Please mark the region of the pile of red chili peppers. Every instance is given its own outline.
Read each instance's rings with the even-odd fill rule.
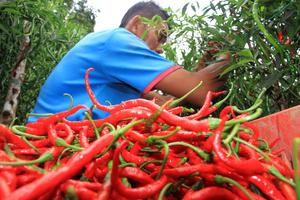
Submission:
[[[181,99],[171,101],[162,106],[158,106],[155,102],[141,99],[125,101],[118,105],[105,106],[97,102],[88,82],[89,69],[85,76],[87,91],[95,106],[93,109],[99,109],[111,113],[106,119],[93,119],[91,109],[83,105],[73,107],[66,111],[41,118],[36,122],[20,126],[16,125],[9,127],[0,124],[0,199],[37,199],[41,200],[50,199],[58,200],[63,199],[114,199],[118,200],[135,199],[181,199],[188,200],[195,199],[202,200],[217,199],[230,200],[241,199],[260,200],[269,199],[274,200],[297,199],[296,189],[297,181],[294,177],[294,172],[280,157],[280,151],[272,152],[271,149],[278,140],[270,144],[261,140],[258,131],[247,122],[258,117],[262,111],[259,107],[262,101],[260,95],[254,105],[246,110],[241,110],[234,106],[227,106],[220,111],[221,104],[231,95],[223,92],[208,92],[204,105],[196,113],[190,114],[191,110],[176,105]],[[86,110],[84,121],[68,121],[67,117],[82,109]],[[226,96],[220,101],[212,105],[212,98],[222,95]]]

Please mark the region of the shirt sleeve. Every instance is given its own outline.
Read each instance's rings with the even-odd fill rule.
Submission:
[[[181,68],[181,67],[166,59],[154,51],[151,50],[144,41],[125,29],[121,29],[113,34],[107,41],[106,46],[106,55],[103,61],[104,65],[102,68],[103,72],[112,79],[113,79],[117,82],[121,82],[130,86],[134,88],[143,93],[147,93],[149,91],[161,80],[169,74],[175,70]]]

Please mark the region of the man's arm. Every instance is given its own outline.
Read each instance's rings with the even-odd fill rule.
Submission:
[[[227,54],[219,58],[224,60],[210,65],[196,72],[191,72],[183,69],[179,69],[171,73],[159,82],[154,88],[161,90],[166,93],[176,97],[181,97],[193,88],[200,82],[202,81],[202,86],[186,98],[186,101],[195,105],[201,106],[203,104],[206,95],[208,91],[219,91],[224,84],[223,80],[218,79],[219,74],[222,72],[222,67],[229,62],[230,55]]]

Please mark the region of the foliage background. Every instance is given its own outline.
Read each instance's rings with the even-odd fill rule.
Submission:
[[[17,112],[18,122],[23,122],[27,113],[29,113],[34,104],[39,91],[46,78],[65,53],[84,36],[88,33],[92,31],[95,23],[95,16],[96,12],[90,8],[86,7],[86,0],[79,0],[75,1],[71,0],[63,1],[65,0],[16,0],[14,1],[6,1],[0,3],[0,70],[0,105],[2,108],[7,92],[8,86],[11,80],[11,75],[14,71],[21,42],[25,34],[28,34],[31,40],[29,48],[25,55],[27,61],[25,78],[21,90]],[[30,31],[25,33],[23,29],[24,20],[30,21]]]
[[[221,0],[219,1],[213,1],[204,10],[200,10],[199,3],[185,5],[180,12],[175,14],[173,18],[173,24],[174,32],[169,43],[165,45],[166,56],[170,59],[176,61],[187,69],[191,71],[195,70],[199,58],[205,58],[207,65],[215,61],[215,57],[225,52],[230,52],[232,56],[231,62],[225,69],[223,76],[227,76],[226,89],[229,89],[230,85],[234,84],[234,90],[227,104],[232,104],[244,109],[250,107],[264,86],[267,90],[262,107],[266,115],[300,104],[300,22],[300,2],[296,0],[257,0],[253,1],[249,0]],[[209,44],[216,43],[218,44],[219,53],[212,54],[208,53],[215,48]],[[188,16],[186,13],[187,10],[191,11]]]

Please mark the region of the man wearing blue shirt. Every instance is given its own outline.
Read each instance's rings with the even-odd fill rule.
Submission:
[[[79,42],[66,54],[47,79],[41,90],[34,108],[33,113],[57,113],[68,109],[71,100],[62,94],[66,93],[70,94],[74,100],[74,105],[83,104],[89,107],[92,105],[85,88],[84,76],[88,68],[94,68],[95,70],[89,74],[89,82],[99,102],[103,104],[116,104],[130,99],[143,98],[152,98],[158,94],[151,92],[154,88],[176,97],[181,97],[193,88],[201,81],[203,81],[203,85],[185,100],[196,105],[202,104],[206,94],[209,90],[215,91],[224,83],[216,78],[220,72],[220,68],[227,63],[228,58],[221,62],[209,66],[197,72],[190,72],[161,56],[162,51],[161,46],[166,40],[165,32],[170,28],[167,23],[163,22],[158,26],[150,26],[144,23],[142,19],[144,17],[150,19],[154,16],[158,15],[165,21],[169,18],[168,14],[152,1],[138,3],[129,9],[123,18],[120,27],[116,29],[107,31],[90,33]],[[93,118],[103,118],[109,114],[94,109]],[[82,120],[84,115],[79,112],[69,118],[72,120]],[[30,122],[34,121],[38,118],[32,115],[28,121]]]

